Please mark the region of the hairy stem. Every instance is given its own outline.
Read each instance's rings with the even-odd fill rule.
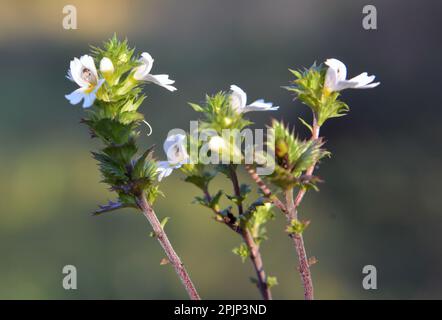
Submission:
[[[189,296],[193,300],[201,300],[183,264],[173,248],[156,215],[153,209],[147,201],[145,195],[141,195],[136,197],[137,204],[151,225],[156,237],[160,243],[166,254],[168,259],[175,269],[175,270],[182,282]]]
[[[258,175],[252,166],[248,165],[245,165],[247,171],[251,177],[255,182],[261,190],[266,198],[267,198],[277,207],[284,213],[287,213],[287,210],[285,206],[282,202],[276,195],[272,194],[271,190],[269,189],[265,183]]]
[[[314,300],[314,295],[313,284],[310,270],[310,266],[306,252],[303,238],[302,233],[295,233],[289,235],[293,240],[298,257],[299,263],[299,270],[304,289],[304,296],[306,300]],[[286,216],[290,226],[292,219],[298,219],[297,214],[293,197],[293,189],[286,190],[286,202],[288,210],[288,214]]]
[[[306,252],[302,234],[292,234],[291,237],[293,239],[299,261],[299,270],[304,288],[304,295],[306,300],[312,300],[314,296],[313,286],[309,263]],[[293,198],[293,189],[287,190],[286,193],[286,203],[288,211],[286,215],[289,226],[293,219],[298,219],[298,215],[297,210],[306,192],[306,188],[300,188],[294,201]],[[319,138],[320,127],[317,123],[316,117],[313,115],[313,123],[311,140],[315,140]],[[306,171],[306,175],[311,176],[317,163],[313,163]]]
[[[249,230],[248,231],[246,227],[241,230],[241,235],[250,252],[250,259],[253,265],[257,276],[258,282],[258,287],[262,296],[264,300],[272,300],[272,296],[270,288],[268,287],[267,280],[260,251],[259,246],[255,241]],[[235,168],[232,166],[230,166],[230,176],[236,197],[238,198],[242,196],[241,195],[239,183],[237,174]],[[239,200],[238,205],[238,209],[239,215],[243,215],[243,209],[242,204]]]

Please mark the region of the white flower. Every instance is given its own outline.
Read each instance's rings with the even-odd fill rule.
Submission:
[[[251,111],[271,111],[278,110],[280,106],[273,106],[273,104],[269,102],[267,103],[262,99],[257,100],[249,105],[247,105],[247,95],[242,89],[235,85],[231,85],[230,88],[232,92],[230,96],[231,104],[233,109],[239,113],[243,113]]]
[[[228,147],[225,140],[222,137],[218,136],[214,136],[210,139],[209,144],[209,149],[213,151],[218,152],[221,150],[227,150],[228,148]]]
[[[353,78],[346,80],[347,74],[347,69],[344,63],[336,59],[326,59],[325,64],[329,67],[326,73],[324,87],[330,92],[340,91],[346,89],[350,88],[357,89],[364,89],[373,88],[379,85],[381,82],[372,83],[375,78],[375,75],[370,76],[365,72]]]
[[[186,149],[186,136],[182,134],[169,135],[163,144],[163,148],[167,156],[168,160],[166,161],[160,161],[156,164],[158,165],[157,172],[159,173],[158,177],[158,181],[160,181],[165,177],[170,175],[174,169],[178,169],[184,164],[188,162],[189,156]]]
[[[151,82],[163,87],[172,92],[178,89],[171,85],[176,81],[169,79],[169,75],[165,74],[155,75],[150,74],[153,64],[154,60],[149,53],[145,52],[141,54],[141,58],[140,60],[142,64],[135,69],[134,78],[139,81]]]
[[[112,62],[109,58],[105,57],[103,57],[100,62],[100,70],[103,74],[107,74],[111,75],[114,71],[114,67]]]
[[[88,108],[93,104],[96,97],[96,93],[105,80],[103,79],[98,79],[98,74],[92,57],[88,55],[83,55],[80,59],[76,58],[70,62],[70,69],[68,72],[67,78],[72,81],[78,84],[81,87],[70,94],[65,96],[73,105],[78,104],[84,98],[83,108]]]

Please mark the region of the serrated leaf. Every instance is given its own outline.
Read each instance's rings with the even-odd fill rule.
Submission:
[[[232,251],[232,252],[240,257],[243,263],[244,263],[249,256],[250,256],[250,252],[246,244],[242,243],[237,247],[235,247]]]
[[[277,285],[278,285],[278,281],[276,277],[274,276],[267,276],[267,281],[266,279],[267,286],[269,289]]]
[[[287,226],[286,231],[287,232],[290,234],[302,234],[307,227],[309,226],[310,222],[311,221],[300,221],[297,219],[292,219],[289,226]]]
[[[308,128],[311,133],[313,132],[313,130],[312,126],[305,121],[305,120],[300,117],[298,117],[298,118],[302,124]]]
[[[197,104],[193,103],[189,103],[191,102],[187,103],[197,112],[203,112],[205,111],[204,108],[203,108]]]

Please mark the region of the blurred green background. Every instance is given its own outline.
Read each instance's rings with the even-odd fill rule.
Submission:
[[[302,205],[301,216],[313,222],[305,234],[308,253],[320,261],[312,269],[317,299],[442,298],[441,136],[441,45],[439,32],[442,26],[440,1],[279,0],[93,1],[1,1],[0,20],[1,109],[0,129],[0,298],[47,299],[124,299],[187,298],[171,266],[159,266],[163,254],[157,242],[148,237],[150,228],[142,215],[134,211],[124,211],[97,217],[89,215],[98,205],[113,197],[102,184],[94,161],[89,154],[99,143],[89,139],[87,128],[79,123],[82,113],[80,106],[71,106],[63,97],[76,87],[65,78],[69,60],[87,52],[89,45],[99,45],[114,33],[127,38],[140,51],[149,51],[155,59],[153,73],[169,73],[180,90],[172,94],[157,86],[147,86],[148,97],[141,109],[153,128],[153,136],[141,138],[142,147],[157,143],[157,156],[163,156],[160,145],[171,128],[187,128],[196,114],[186,105],[187,101],[201,102],[205,94],[227,89],[233,83],[243,87],[251,99],[264,98],[281,106],[277,113],[250,114],[258,127],[268,124],[271,116],[296,124],[302,136],[307,134],[297,120],[298,116],[308,116],[307,109],[281,89],[291,78],[287,69],[304,67],[333,56],[348,64],[351,77],[367,70],[383,82],[379,88],[367,91],[348,90],[342,94],[352,109],[348,116],[328,122],[322,132],[334,157],[321,164],[319,174],[325,181],[319,193],[309,193]],[[254,273],[249,261],[243,264],[230,250],[241,241],[231,231],[212,220],[210,212],[190,202],[198,191],[175,174],[161,184],[166,196],[155,205],[158,216],[171,216],[167,229],[173,244],[187,266],[203,298],[237,299],[242,298],[259,299],[258,291],[248,280]],[[263,244],[262,252],[267,273],[278,277],[280,283],[273,291],[276,299],[299,299],[303,297],[294,251],[284,232],[284,219],[279,215],[269,226],[270,240]],[[378,9],[378,31],[367,31],[362,28],[362,7],[373,3]],[[378,272],[378,291],[365,291],[362,287],[362,267],[369,264],[376,265]],[[62,287],[62,267],[69,263],[78,268],[78,290],[65,291]],[[69,3],[78,8],[78,30],[63,30],[62,25],[62,7]],[[229,185],[220,177],[216,182],[220,187]],[[248,179],[243,171],[240,179]]]

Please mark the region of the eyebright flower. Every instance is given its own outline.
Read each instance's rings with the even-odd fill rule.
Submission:
[[[231,105],[233,109],[239,113],[244,113],[252,111],[271,111],[278,110],[280,106],[273,106],[273,103],[269,102],[264,102],[264,100],[260,99],[254,102],[247,106],[247,95],[242,89],[235,85],[231,85],[230,89],[232,92],[230,96]]]
[[[161,181],[165,177],[169,176],[174,170],[180,168],[184,164],[188,162],[189,156],[187,152],[186,147],[185,140],[186,142],[186,136],[182,134],[169,135],[163,144],[163,148],[167,156],[168,160],[166,161],[160,161],[156,164],[158,165],[157,172],[159,173],[158,177],[158,181]]]
[[[155,75],[150,74],[153,64],[154,60],[149,53],[145,52],[141,54],[140,62],[143,63],[135,69],[134,76],[135,80],[142,81],[151,82],[163,87],[172,92],[178,89],[171,85],[176,81],[169,79],[169,75],[165,74]]]
[[[373,88],[379,85],[381,82],[372,83],[375,78],[375,75],[370,76],[365,72],[353,78],[346,80],[347,73],[347,69],[344,63],[336,59],[326,59],[325,64],[329,67],[326,73],[324,87],[327,92],[332,92],[339,91],[350,88],[357,89],[364,89]]]
[[[87,108],[93,105],[96,98],[96,93],[103,83],[105,79],[99,79],[93,58],[88,55],[83,55],[80,59],[76,58],[70,62],[70,68],[68,72],[67,78],[72,81],[78,84],[81,87],[70,94],[65,96],[69,101],[72,105],[78,104],[83,98],[83,108]]]

